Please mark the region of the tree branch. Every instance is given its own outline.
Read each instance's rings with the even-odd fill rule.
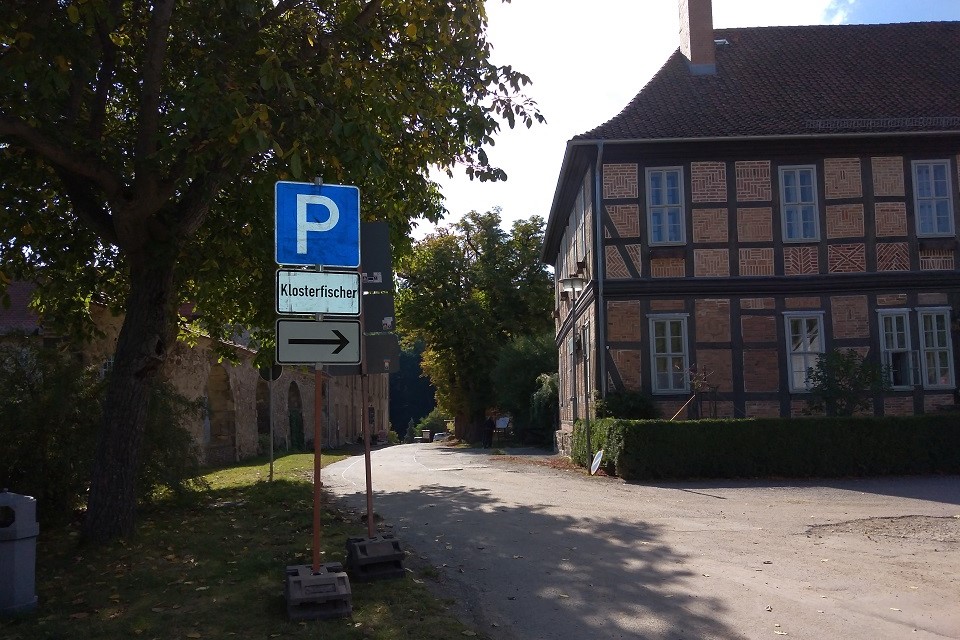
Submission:
[[[0,138],[14,138],[20,141],[22,147],[38,155],[55,167],[64,169],[78,176],[92,180],[101,188],[108,199],[118,193],[122,186],[121,181],[96,158],[72,153],[37,130],[20,120],[0,114]]]
[[[92,139],[99,140],[103,133],[106,111],[106,106],[116,66],[116,48],[109,36],[110,25],[98,19],[96,27],[101,49],[102,61],[96,80],[95,98],[90,110],[89,134]],[[120,0],[112,0],[109,9],[109,19],[115,22],[120,14],[121,4]]]
[[[151,198],[155,183],[155,177],[149,167],[151,158],[156,149],[160,118],[159,109],[163,70],[167,48],[167,41],[175,0],[158,0],[154,5],[148,32],[143,64],[142,90],[138,114],[138,126],[134,157],[136,191]]]
[[[71,202],[74,210],[100,237],[104,242],[119,246],[118,239],[111,215],[104,206],[102,201],[97,198],[89,182],[62,167],[55,167],[54,169],[64,186],[67,196]]]

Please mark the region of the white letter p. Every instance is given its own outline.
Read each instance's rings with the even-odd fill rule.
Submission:
[[[337,225],[339,218],[339,209],[335,202],[328,197],[317,195],[297,194],[297,254],[307,254],[307,232],[322,232],[329,231]],[[324,222],[307,222],[307,206],[312,204],[325,206],[329,211],[329,218]]]

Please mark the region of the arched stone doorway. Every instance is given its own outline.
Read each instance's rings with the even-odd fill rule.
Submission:
[[[288,391],[288,406],[290,430],[290,445],[292,449],[301,451],[305,449],[304,428],[304,421],[302,407],[302,400],[299,388],[296,382],[291,381]]]
[[[205,422],[205,457],[207,465],[218,465],[236,462],[236,438],[235,407],[228,375],[224,367],[220,365],[213,365],[209,373],[206,392],[207,406],[207,418]]]
[[[270,423],[270,393],[269,384],[265,381],[261,379],[257,382],[256,399],[256,407],[257,423],[258,443],[259,453],[264,454],[268,449],[269,445]]]

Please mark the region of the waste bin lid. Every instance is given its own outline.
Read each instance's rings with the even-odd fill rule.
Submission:
[[[10,492],[5,488],[0,493],[0,541],[17,539],[36,536],[40,532],[36,519],[36,502],[35,498]]]

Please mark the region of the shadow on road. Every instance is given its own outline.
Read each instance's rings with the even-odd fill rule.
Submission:
[[[632,481],[627,484],[677,490],[722,499],[726,498],[715,494],[717,490],[732,489],[782,489],[822,487],[846,491],[884,495],[950,504],[960,504],[960,492],[956,491],[960,483],[960,476],[896,476],[872,478],[853,478],[841,479],[835,478],[783,480],[702,480],[683,482],[654,482]]]
[[[740,634],[717,620],[724,608],[716,598],[697,594],[696,575],[682,566],[690,559],[661,542],[662,528],[647,524],[632,525],[548,513],[549,505],[518,506],[494,499],[487,491],[429,485],[411,492],[377,493],[377,511],[394,523],[397,536],[434,565],[445,568],[445,590],[453,585],[459,593],[451,594],[465,605],[478,626],[496,637],[551,638],[737,638]],[[638,616],[647,622],[643,636],[636,636]]]

